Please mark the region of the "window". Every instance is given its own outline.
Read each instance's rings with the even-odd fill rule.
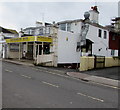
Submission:
[[[71,23],[67,23],[67,31],[71,31]]]
[[[60,24],[60,29],[66,31],[66,23],[62,24]]]
[[[39,35],[43,35],[43,28],[40,28],[39,31]]]
[[[114,56],[115,52],[115,50],[111,50],[111,55]]]
[[[30,35],[34,35],[34,30],[30,29],[29,32]]]
[[[46,34],[50,34],[50,27],[45,27],[45,32]]]
[[[80,50],[80,42],[77,42],[76,52],[79,52]]]
[[[114,37],[113,35],[112,40],[115,40],[115,36]]]
[[[108,38],[107,37],[107,33],[108,32],[104,31],[104,39]]]
[[[35,35],[39,35],[39,29],[36,29],[35,31]]]
[[[98,32],[98,37],[102,37],[102,30],[100,28]]]

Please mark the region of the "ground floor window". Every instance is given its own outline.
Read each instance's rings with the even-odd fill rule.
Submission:
[[[114,56],[115,54],[115,50],[111,50],[111,55]]]

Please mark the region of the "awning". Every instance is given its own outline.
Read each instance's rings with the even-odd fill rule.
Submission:
[[[92,40],[88,39],[86,39],[86,42],[90,43],[94,43]]]
[[[32,42],[36,41],[41,42],[52,42],[52,38],[51,37],[37,36],[27,36],[29,37],[24,37],[16,38],[6,39],[6,43],[13,43],[26,42]]]

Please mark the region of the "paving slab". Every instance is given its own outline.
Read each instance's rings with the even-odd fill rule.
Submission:
[[[90,77],[90,75],[77,72],[67,72],[67,75],[77,78],[81,79],[85,79],[85,78]],[[86,79],[86,80],[87,80],[88,79]]]
[[[94,81],[95,82],[104,84],[117,87],[120,87],[120,83],[119,85],[120,82],[117,80],[115,80],[107,78],[95,76],[89,76],[91,77],[86,77],[85,80]]]
[[[72,77],[73,77],[87,81],[90,81],[103,84],[116,87],[120,88],[120,81],[107,78],[97,76],[91,75],[86,74],[78,72],[67,72],[67,75],[71,76]]]

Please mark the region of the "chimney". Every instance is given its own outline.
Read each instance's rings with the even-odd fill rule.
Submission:
[[[99,21],[99,12],[97,6],[91,7],[91,10],[89,11],[90,15],[90,22],[95,23],[97,23],[98,25]]]

